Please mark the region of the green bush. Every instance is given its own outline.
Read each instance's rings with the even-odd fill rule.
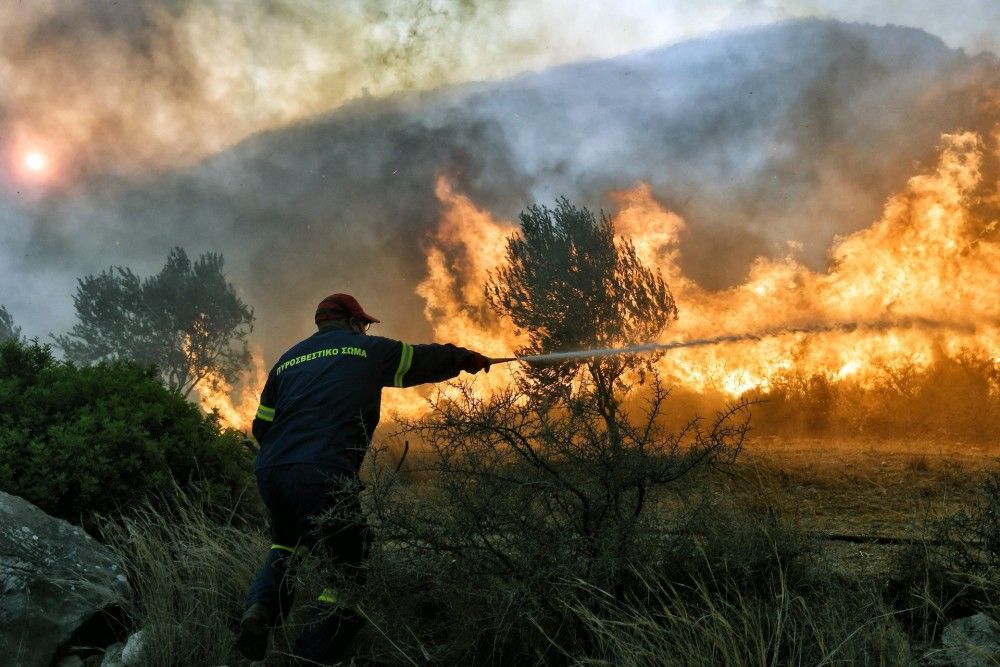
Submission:
[[[234,501],[243,492],[249,478],[251,455],[238,432],[222,428],[214,416],[204,416],[197,407],[159,383],[156,369],[131,363],[102,364],[82,368],[55,359],[48,346],[11,340],[0,344],[0,489],[29,500],[48,513],[91,527],[96,513],[111,513],[148,495],[166,492],[176,481],[183,487],[198,484],[209,498],[224,504]]]

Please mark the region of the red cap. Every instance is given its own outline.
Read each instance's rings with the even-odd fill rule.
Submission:
[[[365,312],[359,302],[351,295],[340,293],[329,295],[318,304],[314,319],[317,325],[326,321],[354,318],[371,323],[381,322]]]

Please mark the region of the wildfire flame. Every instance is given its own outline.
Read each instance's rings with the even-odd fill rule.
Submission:
[[[432,325],[436,341],[449,342],[484,352],[510,350],[525,344],[527,337],[518,334],[510,323],[496,318],[485,303],[483,290],[490,272],[499,266],[507,238],[518,230],[515,224],[494,219],[489,213],[477,208],[469,198],[456,192],[448,178],[438,177],[435,194],[445,207],[440,224],[427,249],[427,277],[416,287],[417,294],[425,300],[425,314]],[[383,404],[388,415],[415,416],[427,410],[426,391],[383,391]],[[470,379],[477,391],[486,392],[513,382],[512,369],[498,364],[487,374],[478,374]]]
[[[1000,160],[1000,150],[988,154],[985,140],[973,133],[944,135],[936,170],[910,178],[905,189],[887,202],[882,215],[872,226],[838,240],[830,252],[831,268],[825,272],[814,272],[791,256],[778,259],[757,258],[744,283],[722,291],[706,290],[684,275],[679,266],[680,238],[687,228],[684,220],[654,199],[648,184],[612,194],[618,208],[613,218],[617,233],[632,240],[645,264],[659,268],[674,293],[681,314],[668,333],[671,341],[833,322],[919,321],[931,319],[955,324],[946,330],[916,325],[797,335],[672,351],[659,362],[663,375],[695,391],[721,391],[734,397],[752,389],[767,389],[776,377],[795,368],[837,380],[867,381],[877,367],[894,364],[930,365],[938,355],[956,356],[964,349],[996,350],[1000,341],[1000,321],[995,290],[1000,281],[1000,236],[996,220],[987,220],[976,209],[979,204],[1000,202],[1000,184],[983,182],[986,160]],[[503,356],[524,343],[509,321],[498,320],[484,304],[483,285],[488,275],[502,263],[505,238],[517,232],[514,223],[494,219],[440,177],[435,191],[446,210],[428,251],[427,277],[418,288],[437,338]],[[501,369],[475,381],[482,390],[510,381],[509,370]],[[423,401],[393,404],[404,412],[420,410]]]
[[[869,382],[879,368],[907,365],[926,368],[941,356],[955,357],[964,351],[1000,349],[1000,314],[995,292],[1000,279],[1000,224],[983,213],[1000,204],[1000,183],[986,182],[984,173],[995,173],[1000,164],[1000,128],[988,141],[973,133],[944,135],[936,169],[911,178],[903,191],[889,199],[880,218],[868,228],[839,239],[830,250],[831,268],[824,272],[813,271],[790,255],[779,259],[757,258],[743,283],[721,291],[706,290],[682,273],[679,262],[686,221],[655,200],[647,184],[611,194],[618,208],[612,219],[618,234],[631,239],[643,263],[660,269],[675,297],[681,314],[666,336],[673,341],[847,322],[911,322],[899,327],[880,326],[792,335],[670,351],[658,363],[664,377],[692,390],[737,396],[751,389],[768,389],[778,377],[793,370],[838,381]],[[485,302],[483,287],[489,275],[503,263],[506,240],[519,229],[513,222],[496,219],[456,190],[446,177],[439,177],[435,191],[445,210],[436,233],[427,240],[426,278],[416,287],[437,341],[449,341],[492,355],[505,356],[527,342],[510,321],[497,318]],[[198,390],[203,408],[218,410],[224,422],[244,429],[249,425],[266,372],[260,352],[255,351],[253,381],[235,399],[221,378]],[[384,391],[383,404],[389,415],[415,416],[427,411],[426,393],[412,391]],[[512,366],[496,366],[488,375],[478,374],[470,381],[483,394],[513,382]],[[920,326],[926,321],[949,322],[950,328]]]
[[[262,350],[254,347],[251,351],[251,367],[245,375],[239,387],[235,387],[218,373],[209,373],[195,388],[200,407],[207,413],[216,412],[222,425],[249,433],[257,409],[259,397],[267,377],[267,373]]]

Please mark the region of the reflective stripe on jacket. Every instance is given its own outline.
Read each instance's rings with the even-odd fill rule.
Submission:
[[[323,329],[297,344],[281,356],[268,375],[253,425],[253,433],[261,445],[256,464],[258,469],[294,463],[308,463],[330,467],[356,475],[379,420],[382,387],[404,387],[456,377],[471,353],[466,349],[447,344],[412,345],[396,340],[368,335],[345,329]]]

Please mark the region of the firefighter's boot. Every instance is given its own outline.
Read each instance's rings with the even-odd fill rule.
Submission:
[[[259,661],[264,659],[267,651],[267,647],[272,621],[272,615],[266,605],[260,601],[250,606],[245,612],[241,620],[237,640],[237,648],[244,657],[252,661]]]

